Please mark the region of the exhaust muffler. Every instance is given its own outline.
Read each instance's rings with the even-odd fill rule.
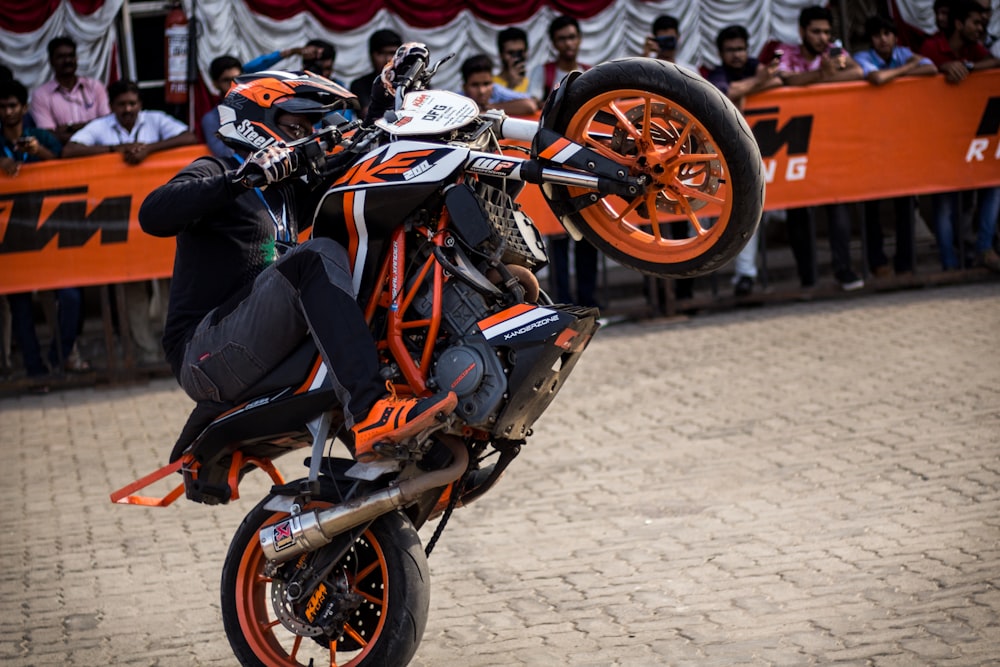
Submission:
[[[259,532],[259,540],[265,557],[272,562],[285,562],[303,553],[315,550],[330,543],[337,535],[410,503],[428,490],[449,484],[460,478],[468,466],[468,452],[460,440],[443,436],[439,440],[451,450],[454,461],[447,467],[411,478],[365,497],[353,499],[330,508],[304,512],[263,528]]]

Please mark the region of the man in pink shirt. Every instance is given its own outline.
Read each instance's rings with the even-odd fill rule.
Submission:
[[[73,134],[91,120],[110,113],[107,92],[104,85],[96,80],[77,75],[76,43],[69,37],[58,37],[51,40],[47,46],[50,62],[55,78],[35,89],[31,99],[31,113],[36,125],[54,133],[61,143],[65,144]]]
[[[805,86],[863,79],[863,70],[837,42],[832,42],[832,15],[829,9],[816,5],[802,8],[799,17],[800,44],[782,44],[779,48],[784,52],[775,71],[786,86]],[[844,291],[851,291],[863,288],[865,282],[852,270],[850,252],[851,219],[845,203],[826,204],[832,268],[836,281]],[[789,208],[786,213],[787,234],[805,295],[813,289],[817,278],[815,239],[815,225],[812,208]]]
[[[776,72],[785,85],[799,86],[822,83],[858,80],[863,79],[863,70],[842,47],[839,42],[832,42],[832,15],[826,7],[813,6],[804,8],[800,13],[799,24],[800,44],[784,44],[778,47],[784,51]]]

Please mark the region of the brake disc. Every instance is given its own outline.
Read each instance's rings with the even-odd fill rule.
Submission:
[[[634,137],[627,128],[617,125],[613,133],[610,147],[617,153],[628,156],[638,156],[640,169],[648,173],[655,180],[678,180],[685,188],[691,188],[708,195],[715,195],[720,185],[721,164],[717,156],[717,150],[712,143],[688,117],[678,109],[663,103],[650,103],[650,124],[649,133],[654,146],[660,148],[672,147],[682,142],[676,155],[705,155],[704,159],[692,162],[686,161],[677,164],[675,176],[668,174],[662,165],[647,162]],[[684,215],[686,209],[681,208],[677,200],[664,189],[658,195],[656,209],[664,213]],[[639,132],[643,132],[647,105],[636,105],[623,115]],[[707,199],[698,197],[685,197],[691,210],[699,210],[709,203]]]

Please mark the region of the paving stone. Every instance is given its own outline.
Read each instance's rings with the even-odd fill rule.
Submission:
[[[1000,281],[714,313],[693,318],[619,324],[599,332],[566,385],[496,489],[453,516],[431,559],[431,616],[413,665],[727,666],[740,665],[986,665],[1000,655],[1000,359],[995,351],[1000,322]],[[255,472],[241,485],[242,500],[218,508],[180,502],[166,509],[112,506],[107,493],[162,465],[192,405],[171,380],[0,399],[0,447],[7,457],[0,509],[9,519],[6,540],[0,542],[0,663],[15,666],[229,667],[234,661],[222,628],[218,584],[229,540],[244,515],[271,484]],[[287,478],[304,475],[299,454],[276,462]]]

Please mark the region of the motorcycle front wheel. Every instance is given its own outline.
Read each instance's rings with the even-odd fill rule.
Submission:
[[[625,167],[632,177],[645,175],[653,185],[644,194],[633,198],[608,195],[568,217],[588,241],[617,262],[642,272],[661,277],[691,277],[711,272],[735,257],[757,229],[763,210],[765,182],[761,157],[752,133],[739,111],[716,87],[694,74],[667,62],[645,58],[629,58],[602,63],[570,82],[552,128],[570,139]],[[547,186],[546,196],[561,203],[589,195],[585,189],[566,186]]]
[[[259,529],[284,519],[287,514],[264,509],[266,498],[247,515],[232,540],[222,573],[221,605],[225,630],[231,646],[241,665],[259,667],[333,666],[346,667],[366,667],[376,665],[406,665],[414,655],[424,632],[429,606],[429,576],[427,562],[416,531],[404,514],[391,512],[373,521],[333,569],[360,604],[351,610],[339,638],[333,640],[284,604],[284,585],[269,567],[258,542]],[[305,554],[298,566],[306,565],[316,554]],[[313,503],[307,509],[326,507],[330,503]]]

